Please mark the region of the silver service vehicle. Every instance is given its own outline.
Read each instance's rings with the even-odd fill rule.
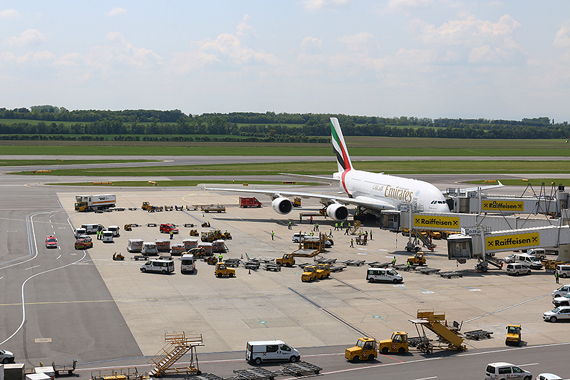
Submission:
[[[517,263],[512,263],[507,265],[506,270],[507,274],[511,275],[515,275],[517,276],[523,274],[531,274],[531,269],[527,266],[525,264]]]
[[[272,340],[268,341],[253,341],[247,342],[246,349],[246,361],[253,363],[258,365],[265,361],[284,361],[295,362],[300,360],[300,355],[298,351],[281,340]]]
[[[152,259],[143,264],[140,268],[141,272],[145,273],[148,272],[153,272],[165,274],[174,272],[174,261],[169,259]]]
[[[570,319],[570,306],[561,306],[556,308],[551,311],[544,312],[543,315],[543,320],[551,322],[555,322],[560,319]]]
[[[559,287],[559,288],[552,292],[552,296],[555,297],[559,297],[563,296],[568,293],[570,293],[570,285],[563,285]]]
[[[399,274],[393,269],[389,268],[368,268],[366,279],[370,282],[385,282],[400,283],[403,281],[403,277]]]
[[[181,273],[185,273],[187,272],[194,273],[195,271],[195,266],[194,255],[192,254],[183,254],[181,258]]]

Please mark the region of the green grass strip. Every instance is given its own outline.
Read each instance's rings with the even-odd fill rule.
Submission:
[[[131,181],[95,182],[58,183],[47,183],[46,185],[78,186],[89,186],[134,187],[187,187],[196,186],[200,184],[231,184],[237,186],[241,186],[245,189],[247,189],[247,185],[253,184],[274,185],[284,186],[297,185],[314,186],[319,184],[318,183],[310,182],[305,182],[285,183],[281,181],[238,181],[220,180],[216,181],[192,180],[167,180],[165,181]]]

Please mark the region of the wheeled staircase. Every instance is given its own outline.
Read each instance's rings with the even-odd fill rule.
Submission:
[[[186,335],[185,332],[165,332],[165,340],[167,343],[156,355],[149,359],[148,364],[154,364],[154,368],[147,374],[151,377],[161,377],[166,374],[175,373],[186,373],[188,372],[200,374],[197,357],[195,350],[197,346],[203,346],[203,340],[202,335]],[[175,363],[188,353],[190,353],[190,362],[189,366],[181,368],[173,367]]]

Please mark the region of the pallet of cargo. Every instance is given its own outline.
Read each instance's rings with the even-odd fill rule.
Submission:
[[[236,370],[232,370],[236,374],[235,379],[238,380],[275,380],[276,373],[263,368],[246,368],[248,369]]]
[[[339,272],[343,270],[347,267],[345,264],[338,264],[336,265],[331,265],[330,267],[330,271],[333,272]]]
[[[369,262],[368,265],[369,266],[373,268],[386,268],[392,264],[391,262]]]
[[[424,274],[428,275],[437,273],[442,269],[437,268],[419,267],[418,267],[414,269],[417,270],[415,271],[422,273],[420,274]]]
[[[245,263],[244,264],[245,269],[252,269],[256,270],[259,269],[260,265],[259,261],[249,261]]]
[[[281,271],[281,266],[277,264],[273,263],[268,263],[264,264],[264,269],[267,271]]]
[[[439,275],[442,277],[448,278],[449,279],[453,277],[463,277],[463,274],[459,272],[453,271],[449,271],[447,272],[439,272]]]
[[[300,362],[282,364],[282,371],[287,374],[294,376],[306,376],[314,374],[314,375],[319,374],[322,368],[307,362],[299,361]]]
[[[354,260],[350,259],[352,260],[347,260],[340,263],[343,263],[349,266],[361,266],[365,264],[365,260]]]
[[[320,257],[313,260],[317,263],[322,264],[332,264],[336,263],[337,259],[325,258]]]
[[[227,266],[232,268],[236,268],[238,267],[240,263],[240,259],[225,259],[224,262],[226,265]]]
[[[471,340],[490,339],[493,332],[479,329],[480,330],[476,330],[465,332],[464,333],[464,334],[466,338]]]
[[[147,260],[148,258],[148,256],[142,255],[134,255],[133,258],[135,261],[142,260]]]

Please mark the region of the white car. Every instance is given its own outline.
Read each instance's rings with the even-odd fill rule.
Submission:
[[[0,350],[0,363],[6,364],[9,363],[13,363],[14,361],[14,355],[12,352],[4,350]]]
[[[539,374],[536,378],[536,380],[555,380],[562,379],[562,378],[554,374],[548,373],[541,373],[543,374]]]
[[[515,254],[511,254],[511,255],[506,256],[502,261],[506,263],[513,263],[515,260]]]
[[[559,297],[563,296],[568,293],[570,293],[570,285],[563,285],[553,292],[552,291],[552,296],[555,297]]]
[[[567,293],[566,295],[559,297],[555,297],[552,302],[555,306],[570,306],[570,293]]]
[[[559,319],[570,319],[570,306],[561,306],[556,308],[551,311],[544,312],[543,317],[545,321],[555,322]]]
[[[531,373],[512,364],[503,362],[499,362],[495,363],[491,363],[487,365],[485,373],[485,380],[498,380],[511,379],[532,380],[532,375]]]

